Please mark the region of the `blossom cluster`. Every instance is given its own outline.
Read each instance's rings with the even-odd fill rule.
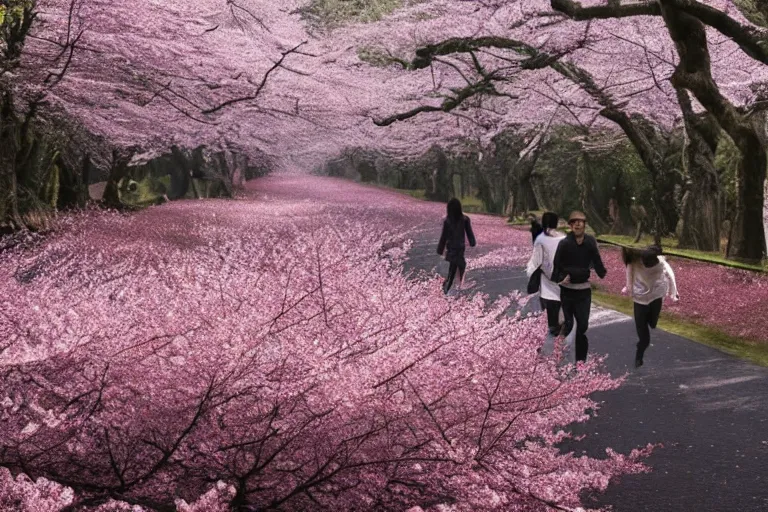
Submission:
[[[570,437],[566,425],[587,420],[586,408],[599,409],[590,393],[614,388],[621,383],[602,371],[599,357],[572,373],[554,358],[538,357],[544,330],[539,318],[506,314],[516,295],[490,302],[483,296],[445,297],[438,278],[408,279],[401,270],[408,246],[403,226],[438,225],[442,214],[438,207],[384,191],[334,180],[278,176],[250,183],[245,199],[170,203],[128,216],[111,213],[65,217],[56,233],[35,247],[8,251],[0,255],[0,348],[0,465],[34,478],[1,473],[0,499],[53,511],[67,507],[100,511],[176,509],[184,511],[253,507],[291,510],[358,509],[542,510],[578,507],[582,491],[605,489],[613,476],[648,470],[640,461],[650,447],[624,455],[608,450],[601,460],[559,451],[558,444]],[[485,237],[485,224],[503,222],[475,216],[478,241]]]
[[[669,79],[679,58],[659,16],[591,21],[587,27],[553,12],[548,0],[486,1],[444,0],[405,2],[383,19],[370,23],[352,23],[326,31],[313,31],[301,14],[307,2],[296,0],[200,0],[193,2],[142,0],[131,2],[115,0],[39,0],[39,18],[25,51],[24,75],[19,77],[19,87],[43,81],[51,64],[39,57],[60,51],[58,45],[83,32],[59,85],[49,93],[49,101],[113,144],[163,150],[174,144],[191,147],[201,144],[232,146],[247,154],[252,147],[279,160],[286,167],[310,168],[349,146],[386,150],[399,157],[421,155],[431,144],[449,145],[459,139],[490,141],[495,134],[509,127],[554,122],[593,125],[598,105],[578,87],[548,70],[521,72],[519,55],[500,49],[473,53],[485,70],[503,79],[494,82],[499,94],[463,104],[467,109],[447,122],[445,112],[432,112],[382,129],[371,122],[423,105],[435,106],[478,76],[472,59],[448,55],[428,70],[408,71],[397,65],[385,65],[390,56],[410,62],[419,47],[457,37],[492,37],[518,40],[583,67],[630,112],[639,112],[666,126],[681,116]],[[756,101],[751,86],[765,81],[765,66],[741,53],[731,40],[714,31],[708,31],[713,73],[724,94],[739,106]],[[360,58],[365,55],[380,55],[385,63],[376,66]],[[739,12],[731,1],[717,2],[739,19]],[[286,55],[280,66],[270,72],[275,63],[300,44],[299,50]]]

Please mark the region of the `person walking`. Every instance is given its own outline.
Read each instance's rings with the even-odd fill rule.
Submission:
[[[526,270],[529,280],[537,269],[541,268],[540,295],[542,310],[546,311],[549,332],[555,336],[559,334],[561,328],[559,317],[561,305],[560,298],[560,286],[549,278],[553,275],[555,253],[559,244],[564,239],[565,235],[556,230],[559,219],[557,214],[553,212],[545,212],[542,216],[542,224],[543,232],[535,238],[532,255],[527,264]]]
[[[607,272],[601,259],[595,238],[585,233],[586,225],[586,217],[581,211],[575,211],[570,214],[568,221],[571,231],[558,245],[554,259],[552,281],[559,284],[561,304],[564,316],[566,337],[573,330],[575,318],[576,325],[575,354],[576,361],[586,361],[588,350],[587,332],[591,305],[590,269],[594,269],[598,276],[603,279]]]
[[[448,276],[443,285],[443,290],[446,295],[452,287],[457,270],[459,274],[459,289],[461,286],[466,268],[465,251],[465,239],[469,241],[470,247],[475,247],[476,242],[469,217],[463,214],[461,203],[457,198],[452,198],[447,204],[447,216],[444,220],[441,236],[437,248],[437,253],[442,256],[445,251],[445,259],[450,263]]]
[[[679,298],[674,272],[663,256],[661,247],[654,245],[644,250],[622,248],[622,260],[626,267],[627,284],[622,293],[628,292],[634,303],[634,317],[638,340],[635,358],[635,368],[642,366],[644,353],[650,344],[650,329],[656,329],[662,307],[663,298],[668,295],[676,302]]]

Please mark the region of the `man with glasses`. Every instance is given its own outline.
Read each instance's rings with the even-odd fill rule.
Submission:
[[[553,269],[552,280],[560,285],[562,310],[564,315],[566,336],[572,331],[575,317],[576,325],[575,356],[577,361],[586,361],[588,350],[588,339],[586,334],[591,306],[590,268],[594,270],[601,279],[605,277],[606,270],[601,259],[595,237],[585,234],[586,222],[586,217],[581,211],[575,211],[570,214],[568,222],[572,231],[558,244],[555,255]]]

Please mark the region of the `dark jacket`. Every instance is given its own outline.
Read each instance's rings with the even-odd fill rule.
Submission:
[[[593,268],[601,279],[605,277],[606,270],[601,259],[595,238],[585,234],[581,246],[577,243],[573,233],[569,233],[559,244],[555,256],[551,280],[559,284],[568,274],[572,284],[581,284],[589,281],[590,273],[590,268]]]
[[[465,236],[469,241],[470,246],[474,247],[476,243],[475,237],[471,227],[470,219],[465,214],[462,219],[457,222],[452,221],[447,218],[444,220],[443,227],[437,250],[438,254],[442,255],[447,247],[446,260],[451,261],[463,256],[465,248]]]

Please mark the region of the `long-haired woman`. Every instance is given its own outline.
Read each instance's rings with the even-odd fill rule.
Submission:
[[[679,298],[674,272],[663,256],[661,247],[653,245],[644,250],[626,248],[622,248],[622,259],[626,267],[627,285],[622,292],[628,292],[634,303],[634,319],[639,340],[637,346],[635,361],[635,368],[643,366],[643,356],[650,343],[650,330],[656,327],[662,307],[663,298],[668,295],[676,302]]]
[[[444,221],[441,235],[436,252],[442,256],[445,250],[445,258],[450,264],[448,276],[443,285],[443,291],[447,294],[453,284],[457,270],[459,274],[459,288],[463,279],[466,267],[465,252],[465,238],[471,247],[475,246],[476,242],[469,217],[463,214],[461,203],[458,199],[452,198],[447,204],[447,215]]]

